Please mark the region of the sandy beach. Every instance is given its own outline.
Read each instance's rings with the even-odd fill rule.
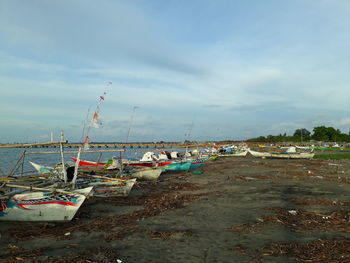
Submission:
[[[156,182],[139,182],[132,190],[128,197],[100,198],[91,198],[85,202],[72,221],[65,223],[30,223],[0,222],[1,239],[0,262],[104,262],[147,263],[184,262],[188,263],[209,262],[350,262],[350,161],[261,159],[248,157],[227,157],[208,162],[201,169],[203,174],[196,174],[199,169],[186,172],[170,172],[162,174]]]

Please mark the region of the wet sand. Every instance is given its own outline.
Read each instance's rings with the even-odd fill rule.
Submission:
[[[143,262],[147,263],[164,262],[287,262],[350,262],[350,160],[329,161],[323,160],[289,160],[263,159],[251,157],[226,157],[207,163],[201,169],[204,174],[196,174],[192,171],[162,174],[156,183],[139,182],[127,198],[92,198],[86,201],[71,222],[63,223],[24,223],[0,222],[0,262]]]

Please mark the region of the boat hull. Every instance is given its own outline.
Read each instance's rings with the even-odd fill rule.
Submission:
[[[256,157],[268,158],[285,159],[310,159],[314,157],[314,153],[277,153],[259,152],[249,150],[249,153]]]
[[[89,194],[93,187],[88,187],[74,191],[74,194],[62,194],[49,192],[32,192],[17,194],[6,200],[1,200],[0,213],[0,221],[70,221],[74,216],[86,198],[84,194]]]
[[[271,155],[266,157],[267,158],[285,159],[312,159],[314,157],[314,153],[296,153],[290,154],[286,153],[282,154],[278,154],[272,153]]]
[[[265,152],[259,152],[250,150],[248,151],[252,156],[257,157],[267,157],[271,156],[271,153]]]
[[[136,178],[133,178],[133,179],[113,181],[101,181],[93,182],[89,183],[89,185],[94,186],[94,196],[101,197],[109,197],[120,196],[124,197],[128,196],[132,188],[136,182]]]
[[[191,162],[185,162],[183,163],[172,163],[168,165],[164,166],[165,171],[185,171],[189,170],[191,166]]]
[[[172,162],[160,162],[156,163],[152,162],[132,161],[128,161],[130,162],[123,162],[124,167],[125,166],[129,166],[152,167],[156,166],[159,167],[167,165],[171,163]],[[91,166],[106,167],[107,166],[105,162],[96,162],[84,160],[80,160],[79,162],[79,166]],[[77,162],[77,158],[73,157],[70,157],[76,162]]]
[[[147,168],[145,169],[135,169],[130,171],[130,176],[134,178],[136,178],[142,180],[154,181],[158,179],[163,170],[162,168],[153,168],[147,169]]]
[[[241,151],[243,152],[231,153],[219,154],[219,157],[245,157],[247,155],[248,151]]]

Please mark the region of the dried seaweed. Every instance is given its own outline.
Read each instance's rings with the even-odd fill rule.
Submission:
[[[94,249],[79,249],[79,255],[66,255],[51,257],[46,256],[45,253],[46,252],[54,249],[51,247],[44,247],[39,249],[27,250],[13,245],[9,245],[6,249],[5,253],[2,256],[1,262],[8,263],[16,263],[23,262],[34,263],[38,262],[55,263],[69,263],[74,262],[79,263],[100,262],[104,262],[106,263],[111,262],[115,262],[118,257],[118,253],[114,249],[108,248],[99,247]],[[63,246],[58,248],[64,248]]]
[[[261,227],[266,224],[277,224],[282,225],[288,228],[294,232],[302,232],[318,230],[326,231],[330,231],[330,230],[348,233],[350,233],[350,210],[338,210],[328,213],[321,214],[314,212],[310,212],[299,209],[292,210],[287,208],[281,207],[277,207],[273,208],[267,208],[267,210],[275,211],[274,215],[263,216],[258,222],[246,223],[239,225],[230,227],[229,230],[247,233],[253,233],[261,231],[263,229]]]
[[[318,262],[337,263],[341,263],[350,262],[350,239],[329,239],[331,240],[323,239],[318,239],[308,243],[300,243],[278,244],[274,244],[267,246],[263,247],[261,251],[261,255],[266,256],[276,256],[285,255],[294,257],[297,261],[304,262]]]
[[[327,231],[331,230],[349,233],[350,231],[350,210],[338,210],[328,213],[321,214],[314,212],[310,212],[299,209],[295,210],[291,210],[286,208],[281,208],[277,207],[275,208],[267,208],[273,211],[277,214],[275,215],[261,217],[265,221],[263,222],[279,224],[283,225],[287,227],[291,230],[297,232],[302,232],[314,230],[320,230]]]
[[[350,201],[331,200],[329,199],[312,198],[308,198],[297,197],[290,200],[297,205],[306,206],[318,205],[327,206],[350,206]]]

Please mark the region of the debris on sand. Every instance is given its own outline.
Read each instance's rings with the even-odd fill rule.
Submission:
[[[304,262],[318,262],[337,263],[341,263],[350,262],[350,239],[318,239],[308,243],[300,243],[278,244],[273,244],[262,248],[261,253],[262,256],[279,256],[283,255],[290,256],[294,257],[297,261]]]
[[[350,233],[350,210],[338,210],[328,213],[323,213],[311,212],[299,209],[295,210],[291,210],[287,208],[281,207],[275,207],[273,208],[267,208],[267,210],[275,211],[274,215],[263,216],[258,222],[246,223],[228,228],[230,230],[231,230],[243,233],[254,233],[262,231],[262,226],[266,224],[277,224],[282,225],[288,228],[294,232],[303,232],[316,230],[331,231],[329,230]]]
[[[294,204],[304,206],[320,205],[325,206],[350,206],[350,201],[345,201],[335,200],[316,198],[307,198],[297,197],[290,200],[294,203]]]
[[[257,233],[262,231],[263,222],[254,222],[252,223],[245,223],[240,225],[234,226],[229,227],[228,230],[236,231],[237,232],[246,234]]]
[[[100,247],[93,249],[86,250],[88,249],[79,248],[79,253],[76,255],[72,255],[68,252],[67,255],[55,256],[50,256],[50,257],[43,255],[43,253],[54,249],[51,247],[45,247],[38,249],[28,250],[18,247],[10,249],[8,248],[6,252],[3,256],[1,262],[12,263],[28,262],[32,263],[36,262],[57,263],[66,263],[77,262],[81,263],[102,262],[115,262],[118,257],[118,253],[113,249]],[[58,249],[63,249],[67,247],[58,247]]]
[[[330,230],[343,232],[350,233],[350,210],[337,210],[332,212],[320,214],[322,213],[311,212],[299,209],[292,212],[291,214],[289,208],[276,207],[267,209],[273,211],[277,214],[270,216],[264,216],[263,218],[264,222],[284,225],[286,227],[295,232],[302,232],[316,230],[330,231]]]

